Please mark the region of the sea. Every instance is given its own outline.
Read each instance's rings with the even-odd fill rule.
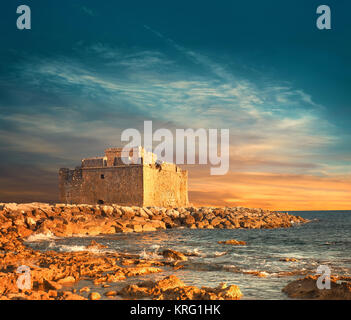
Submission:
[[[238,285],[243,294],[243,299],[290,299],[281,291],[288,283],[307,274],[317,274],[317,268],[322,265],[326,273],[329,269],[331,275],[351,276],[351,211],[291,211],[290,214],[299,215],[312,221],[302,225],[296,225],[290,228],[268,229],[193,229],[183,228],[141,233],[116,234],[92,237],[72,237],[68,238],[40,237],[32,238],[26,244],[41,251],[54,250],[61,252],[86,250],[85,246],[93,240],[109,247],[105,250],[136,254],[143,258],[159,259],[164,258],[159,254],[165,249],[171,249],[189,254],[187,261],[183,269],[175,270],[165,268],[165,272],[140,277],[130,278],[125,281],[117,283],[112,283],[108,290],[117,290],[129,283],[137,283],[143,280],[158,280],[173,273],[187,285],[215,287],[222,283]],[[244,246],[238,246],[219,244],[218,241],[231,239],[242,240],[248,244]],[[76,285],[77,289],[84,286],[93,286],[92,281],[82,280]],[[95,291],[103,293],[106,289],[96,285]],[[283,261],[287,258],[293,258],[297,261]]]

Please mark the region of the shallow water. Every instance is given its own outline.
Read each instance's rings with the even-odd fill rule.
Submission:
[[[186,268],[175,271],[171,270],[161,274],[153,274],[143,278],[159,279],[169,274],[175,274],[188,285],[205,286],[216,286],[222,282],[239,285],[245,299],[288,299],[281,291],[287,283],[307,272],[315,274],[318,265],[327,265],[331,270],[331,274],[346,275],[351,275],[351,211],[326,212],[288,212],[314,221],[307,224],[285,229],[184,229],[174,229],[144,233],[118,234],[95,237],[81,237],[58,239],[42,239],[27,243],[32,247],[41,250],[74,251],[80,251],[93,240],[108,246],[108,250],[132,253],[159,258],[158,252],[168,248],[183,252],[191,252],[197,255],[189,257]],[[235,246],[219,244],[216,242],[230,239],[243,240],[247,242],[247,246]],[[249,271],[261,271],[267,276],[261,278],[251,274],[244,274]],[[296,262],[285,262],[278,259],[291,257],[299,260]],[[283,271],[293,272],[292,276],[282,276]],[[141,277],[129,281],[140,281]],[[116,288],[122,284],[115,284]]]

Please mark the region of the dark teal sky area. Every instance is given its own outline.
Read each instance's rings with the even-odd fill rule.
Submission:
[[[155,127],[178,128],[231,128],[231,171],[310,175],[331,177],[350,174],[351,155],[350,148],[351,126],[351,2],[341,0],[324,2],[311,0],[283,1],[103,1],[3,0],[0,6],[0,151],[0,201],[39,200],[55,200],[57,192],[57,168],[78,165],[81,158],[101,154],[104,148],[120,144],[120,132],[127,127],[142,128],[143,120],[153,120]],[[16,7],[22,4],[29,5],[32,12],[32,30],[16,30]],[[318,30],[316,26],[316,7],[322,4],[330,5],[332,17],[332,30]]]

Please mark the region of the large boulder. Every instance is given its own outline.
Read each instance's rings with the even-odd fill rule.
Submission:
[[[176,260],[187,261],[187,257],[182,253],[171,249],[167,249],[163,251],[162,254],[165,258],[170,258],[168,259]]]
[[[318,275],[314,276],[310,275],[302,279],[299,279],[291,282],[281,290],[290,298],[302,299],[325,300],[351,300],[351,279],[347,279],[349,280],[344,282],[339,282],[337,277],[331,278],[330,281],[331,286],[330,289],[318,289],[317,284]]]

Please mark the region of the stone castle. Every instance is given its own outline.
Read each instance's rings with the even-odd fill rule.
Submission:
[[[127,206],[183,207],[188,205],[188,172],[171,163],[159,163],[155,154],[148,152],[141,147],[130,148],[130,151],[126,153],[120,148],[110,148],[105,150],[105,156],[83,159],[80,167],[73,170],[62,168],[59,171],[59,178],[60,200],[63,203],[74,204],[116,204]]]

